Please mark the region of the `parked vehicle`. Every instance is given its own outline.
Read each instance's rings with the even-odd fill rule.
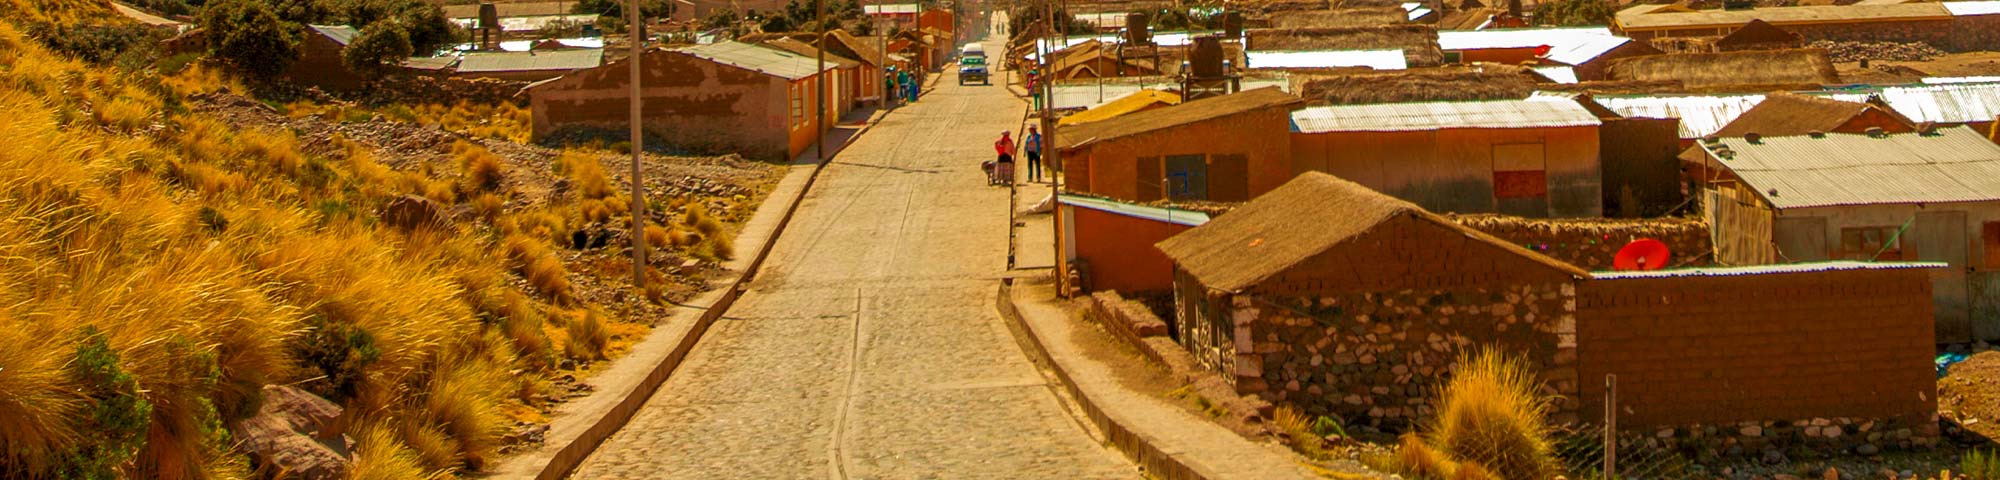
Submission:
[[[983,85],[990,85],[990,78],[984,56],[969,56],[960,58],[959,74],[958,81],[961,86],[975,81]]]

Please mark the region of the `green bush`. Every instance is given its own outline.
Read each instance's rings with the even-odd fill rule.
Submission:
[[[411,55],[413,51],[409,34],[397,21],[379,21],[364,28],[358,37],[342,51],[343,62],[350,70],[369,75],[379,75],[385,73]]]
[[[1615,12],[1611,4],[1604,0],[1555,0],[1536,5],[1534,18],[1537,23],[1545,25],[1579,26],[1608,25]]]
[[[319,315],[308,318],[311,329],[295,339],[292,349],[298,355],[301,365],[310,371],[316,370],[316,379],[305,383],[304,388],[313,393],[337,402],[343,402],[355,395],[365,378],[365,368],[380,359],[381,353],[373,336],[358,326],[338,321],[329,321]]]
[[[70,374],[89,403],[76,431],[89,433],[62,458],[59,477],[81,479],[105,479],[120,478],[119,468],[133,458],[145,443],[145,433],[151,421],[152,405],[145,399],[134,377],[122,368],[118,352],[112,350],[104,334],[94,327],[85,326],[82,332],[83,338],[77,348],[75,361],[70,365]]]
[[[1966,453],[1961,460],[1960,472],[1970,480],[2000,480],[2000,456],[1989,450],[1979,450],[1975,449]]]
[[[274,77],[285,70],[299,55],[297,48],[299,37],[293,24],[282,21],[270,6],[259,0],[223,0],[208,6],[202,13],[201,22],[206,28],[211,55],[252,75],[265,78]]]
[[[157,42],[165,37],[159,30],[136,23],[93,23],[60,27],[50,24],[37,23],[28,25],[27,32],[54,51],[85,61],[98,64],[110,63],[130,53],[145,56],[156,49]]]

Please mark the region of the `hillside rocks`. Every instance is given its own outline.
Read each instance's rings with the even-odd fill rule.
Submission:
[[[1856,42],[1850,41],[1838,42],[1822,40],[1809,43],[1808,47],[1826,50],[1832,62],[1854,62],[1863,60],[1882,61],[1929,61],[1946,53],[1924,42]]]
[[[249,455],[262,471],[281,473],[283,477],[311,480],[344,478],[349,464],[347,439],[337,431],[337,420],[342,414],[341,407],[325,399],[295,388],[271,385],[263,388],[264,401],[256,415],[237,422],[232,430],[239,441],[237,448]]]

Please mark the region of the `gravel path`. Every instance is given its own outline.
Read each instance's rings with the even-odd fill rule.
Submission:
[[[638,416],[586,461],[574,478],[756,478],[760,479],[899,478],[1138,478],[1137,469],[1083,430],[1022,351],[995,311],[995,278],[1005,270],[1008,196],[1004,189],[986,186],[979,169],[999,131],[1018,127],[1023,106],[1000,86],[959,86],[948,72],[931,95],[892,114],[837,157],[814,186],[751,289],[713,329]]]

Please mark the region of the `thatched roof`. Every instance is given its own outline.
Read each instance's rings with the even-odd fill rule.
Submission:
[[[1230,4],[1231,9],[1253,15],[1266,14],[1276,12],[1287,12],[1325,10],[1331,6],[1328,0],[1247,0]]]
[[[1680,80],[1690,89],[1709,90],[1728,88],[1789,89],[1815,88],[1821,85],[1841,83],[1836,70],[1824,51],[1819,49],[1777,50],[1707,53],[1687,53],[1631,57],[1614,60],[1607,70],[1607,80]]]
[[[1375,191],[1361,185],[1320,172],[1307,172],[1207,223],[1158,243],[1157,247],[1186,272],[1207,287],[1230,292],[1249,290],[1280,274],[1344,244],[1363,245],[1379,227],[1397,222],[1418,222],[1434,230],[1439,234],[1515,254],[1529,263],[1547,267],[1548,274],[1578,277],[1589,275],[1583,270],[1454,222],[1410,203]],[[1386,242],[1408,239],[1377,239]]]
[[[1245,47],[1250,50],[1299,51],[1338,50],[1374,50],[1401,49],[1411,67],[1434,66],[1442,64],[1444,56],[1439,46],[1437,30],[1429,25],[1387,25],[1385,26],[1285,29],[1262,29],[1246,31]]]
[[[1753,20],[1730,34],[1713,41],[1711,45],[1718,51],[1729,51],[1755,49],[1796,48],[1805,44],[1802,35],[1787,31],[1759,19]]]
[[[1332,3],[1335,8],[1356,8],[1379,7],[1392,7],[1400,10],[1404,0],[1334,0]]]
[[[1742,137],[1749,132],[1767,136],[1795,136],[1815,132],[1832,132],[1847,122],[1871,109],[1882,111],[1901,121],[1907,127],[1913,126],[1909,121],[1889,110],[1865,103],[1848,102],[1819,97],[1780,92],[1767,95],[1764,100],[1742,114],[1714,134],[1721,137]]]
[[[833,30],[831,35],[829,52],[847,52],[852,54],[852,58],[876,66],[884,65],[882,39],[875,37],[864,38],[856,36],[844,30]]]
[[[1348,74],[1320,75],[1294,73],[1291,77],[1291,91],[1315,105],[1343,105],[1352,104],[1521,99],[1529,97],[1535,90],[1549,84],[1540,84],[1531,69],[1516,66],[1480,64],[1475,67],[1446,67],[1379,72],[1359,72]]]
[[[1102,141],[1109,140],[1276,107],[1285,107],[1301,103],[1299,98],[1273,87],[1267,87],[1237,93],[1189,101],[1174,106],[1136,112],[1122,116],[1116,121],[1096,122],[1064,127],[1059,131],[1057,148],[1066,150]]]
[[[1584,92],[1596,94],[1663,94],[1682,93],[1688,91],[1684,84],[1676,80],[1662,80],[1660,81],[1588,81],[1571,84],[1556,84],[1540,85],[1539,88],[1544,91],[1579,92]]]
[[[815,46],[799,41],[788,38],[780,38],[762,43],[768,47],[786,51],[807,57],[817,59],[820,52]],[[831,65],[835,65],[839,68],[852,68],[861,64],[857,61],[828,51],[825,56],[826,62]]]
[[[1407,23],[1407,13],[1399,7],[1367,7],[1332,10],[1291,12],[1271,18],[1272,27],[1287,29],[1342,27],[1358,27],[1401,24]]]

